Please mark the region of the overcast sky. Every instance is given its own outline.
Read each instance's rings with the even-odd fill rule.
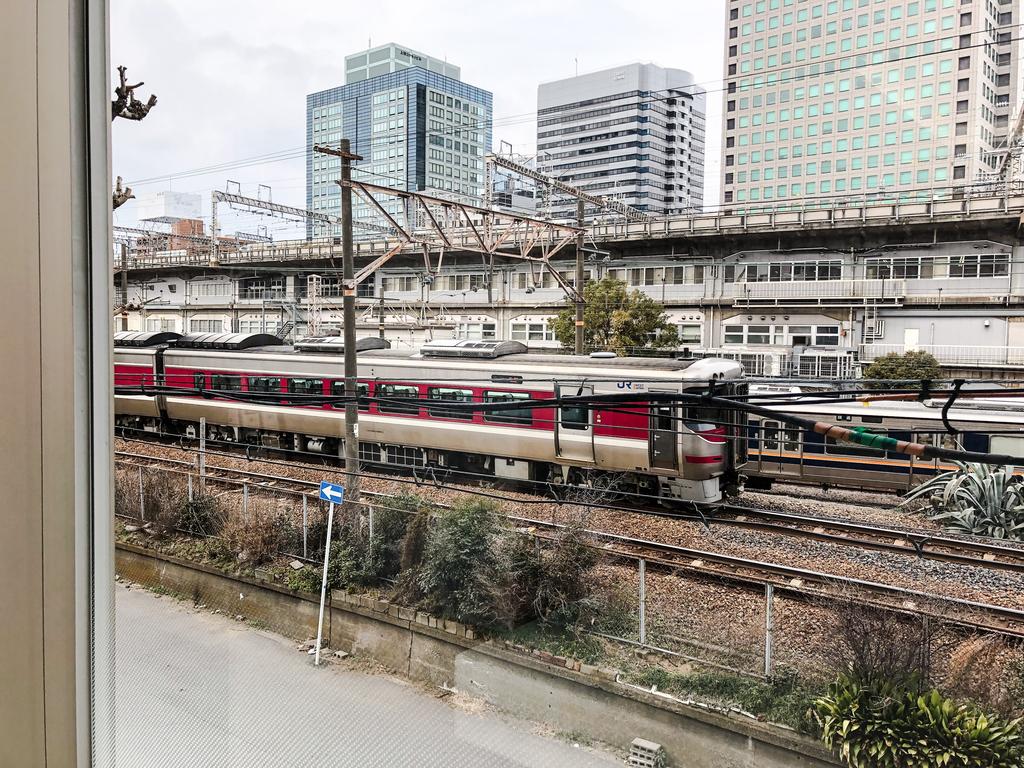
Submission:
[[[716,202],[718,193],[724,0],[564,0],[558,3],[536,0],[503,3],[436,0],[432,3],[381,0],[364,4],[307,0],[286,3],[261,0],[111,0],[111,65],[127,65],[130,80],[144,79],[141,98],[156,92],[160,102],[142,123],[117,120],[113,127],[113,172],[129,181],[138,195],[166,189],[204,193],[204,212],[211,189],[223,189],[227,178],[241,183],[244,194],[254,194],[258,183],[271,185],[274,202],[304,206],[305,95],[344,83],[344,55],[394,41],[461,66],[463,80],[494,93],[494,145],[509,140],[516,152],[531,153],[535,147],[537,83],[574,75],[578,63],[579,73],[640,61],[689,70],[709,92],[705,202]],[[115,212],[115,223],[129,225],[136,221],[134,201]],[[240,217],[234,225],[249,232],[265,219]]]

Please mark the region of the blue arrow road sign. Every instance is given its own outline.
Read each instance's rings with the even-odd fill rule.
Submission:
[[[344,487],[327,481],[322,481],[320,486],[319,495],[320,499],[339,504],[343,501],[344,495]]]

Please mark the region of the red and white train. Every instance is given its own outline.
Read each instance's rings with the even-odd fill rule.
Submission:
[[[361,459],[379,464],[449,468],[512,480],[586,484],[616,479],[616,487],[675,500],[712,503],[737,484],[743,442],[720,425],[726,420],[704,409],[698,418],[686,407],[643,400],[646,393],[707,392],[711,382],[723,396],[743,390],[742,367],[733,361],[586,357],[529,353],[519,341],[455,341],[429,342],[416,354],[388,349],[381,339],[360,339],[357,348],[360,410],[358,427]],[[328,403],[296,404],[296,397],[343,395],[342,338],[308,339],[289,347],[268,334],[201,334],[179,338],[176,334],[121,332],[115,337],[115,413],[118,427],[196,435],[201,417],[206,419],[208,438],[337,455],[343,446],[344,405]],[[638,402],[591,408],[580,405],[475,411],[451,407],[452,403],[496,403],[608,394],[636,393]],[[264,402],[253,402],[240,393],[260,393]],[[139,387],[161,386],[158,395],[139,391]]]

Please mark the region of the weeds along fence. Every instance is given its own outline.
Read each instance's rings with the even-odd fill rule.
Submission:
[[[772,678],[795,669],[807,677],[822,679],[854,661],[857,653],[881,656],[926,636],[926,674],[946,679],[979,680],[976,669],[996,670],[1020,657],[1018,646],[939,623],[923,625],[926,620],[905,611],[863,610],[854,600],[810,600],[781,588],[719,579],[696,571],[605,550],[598,542],[588,541],[585,571],[572,571],[572,562],[548,563],[546,578],[526,549],[557,548],[557,543],[506,525],[501,529],[522,542],[489,561],[497,577],[464,590],[459,600],[505,603],[518,600],[534,618],[554,611],[559,601],[572,602],[571,633],[607,639],[620,649],[620,661],[641,668],[653,654],[661,665],[686,669],[692,663],[753,678]],[[318,567],[323,563],[328,506],[314,494],[217,477],[204,480],[189,470],[147,467],[120,460],[116,462],[115,515],[155,536],[179,533],[208,540],[224,556],[255,566],[283,557]],[[358,550],[348,547],[337,560],[332,552],[331,569],[342,568],[346,578],[357,572],[372,579],[360,583],[396,589],[396,599],[422,599],[406,578],[422,559],[426,531],[410,522],[425,510],[441,513],[441,508],[415,496],[360,502],[360,512],[336,514],[335,545],[342,530],[356,533],[371,543]],[[454,541],[453,562],[470,559],[484,569],[485,551],[471,551],[463,539]],[[990,671],[979,685],[995,691],[999,688],[998,674]],[[511,584],[499,573],[519,568],[525,576]],[[364,568],[351,561],[356,557],[375,561]],[[585,589],[572,588],[584,572]],[[395,526],[395,511],[407,522]],[[870,627],[872,632],[858,635],[858,627]],[[531,593],[525,597],[508,594],[519,590]],[[521,608],[509,611],[508,616],[525,613]],[[992,663],[977,664],[982,655]]]

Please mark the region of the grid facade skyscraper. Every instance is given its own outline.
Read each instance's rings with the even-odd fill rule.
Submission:
[[[755,207],[780,201],[879,195],[913,198],[949,194],[991,179],[1003,156],[1010,117],[1019,103],[1021,6],[1008,0],[727,0],[722,166],[722,203]]]
[[[339,159],[314,153],[314,144],[336,144],[342,137],[350,139],[353,152],[364,158],[353,165],[353,179],[409,191],[434,190],[457,197],[479,199],[483,191],[483,158],[492,145],[492,93],[426,67],[457,74],[458,67],[414,52],[393,43],[345,58],[349,81],[344,85],[307,95],[306,108],[306,208],[340,217]],[[374,213],[356,197],[352,203],[355,219],[375,219]],[[341,228],[316,225],[309,229],[312,236],[338,234]],[[387,206],[397,212],[398,201],[390,201]]]
[[[541,171],[594,194],[610,196],[654,215],[680,213],[702,206],[704,180],[705,94],[688,71],[637,63],[542,84],[538,88],[537,166]],[[551,209],[553,217],[561,219],[576,217],[576,201],[555,197]]]

